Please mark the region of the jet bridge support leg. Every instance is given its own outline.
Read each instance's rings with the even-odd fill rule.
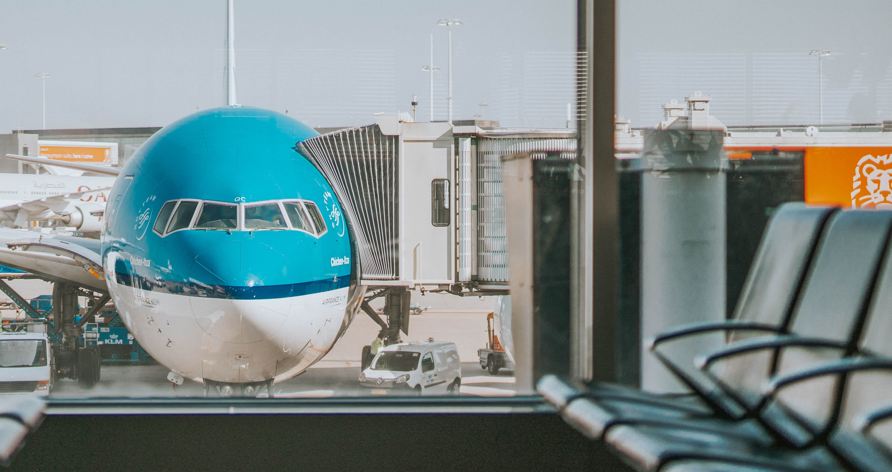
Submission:
[[[79,313],[78,302],[79,292],[76,287],[64,283],[56,282],[53,289],[53,302],[54,326],[57,334],[61,332],[62,338],[60,343],[54,346],[54,355],[56,359],[57,373],[60,377],[76,379],[82,387],[91,388],[98,382],[100,374],[100,355],[98,345],[80,347],[81,328],[75,321],[75,316]]]
[[[410,300],[411,294],[407,287],[389,287],[365,299],[360,308],[382,328],[379,332],[379,337],[383,337],[385,346],[401,342],[399,331],[408,334],[410,314]],[[369,304],[369,300],[384,296],[385,301],[384,312],[387,322],[380,317]],[[372,359],[370,346],[364,346],[361,358],[362,371],[370,364]]]

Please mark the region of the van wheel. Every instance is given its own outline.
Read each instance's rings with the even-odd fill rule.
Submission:
[[[460,389],[461,379],[458,378],[454,380],[454,381],[447,389],[447,394],[453,396],[459,396],[460,394]]]
[[[417,397],[421,397],[422,395],[422,387],[419,385],[413,389],[414,391],[414,395]]]
[[[500,368],[501,367],[497,365],[493,356],[489,356],[487,362],[487,369],[490,375],[497,375]]]
[[[362,348],[361,361],[361,371],[366,370],[369,366],[371,362],[373,357],[371,354],[371,346],[366,345]]]

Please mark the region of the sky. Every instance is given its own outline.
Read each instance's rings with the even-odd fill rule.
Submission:
[[[411,111],[412,95],[419,96],[418,121],[430,118],[430,76],[420,68],[430,63],[431,34],[434,42],[434,65],[443,69],[435,74],[435,120],[445,120],[447,28],[436,26],[439,18],[460,18],[464,23],[453,30],[453,70],[455,118],[493,117],[503,109],[518,116],[516,101],[524,94],[523,73],[545,68],[553,55],[569,65],[566,78],[559,78],[561,94],[550,107],[561,110],[559,124],[563,123],[565,95],[572,100],[572,61],[575,48],[575,2],[564,0],[538,2],[529,0],[461,1],[445,3],[411,0],[297,2],[285,0],[235,0],[236,79],[239,103],[286,112],[312,126],[338,126],[374,123],[374,112]],[[34,77],[39,71],[52,74],[46,81],[46,128],[162,126],[199,109],[224,105],[226,0],[154,0],[149,2],[38,0],[0,0],[0,42],[9,48],[0,52],[0,134],[15,129],[40,129],[42,106],[41,80]],[[534,80],[526,89],[537,88]]]
[[[858,0],[840,1],[818,0],[618,0],[617,89],[617,112],[631,119],[634,127],[654,126],[661,116],[660,105],[673,98],[682,101],[685,96],[699,90],[712,97],[711,112],[728,125],[802,124],[819,122],[819,81],[817,57],[807,55],[813,49],[831,50],[831,55],[823,61],[824,123],[874,122],[892,118],[892,75],[889,70],[892,59],[892,3],[885,0]]]
[[[235,0],[237,85],[239,103],[286,112],[312,126],[349,126],[373,123],[375,113],[409,111],[413,95],[418,98],[417,120],[431,119],[430,76],[420,68],[430,63],[431,34],[434,42],[434,64],[443,70],[434,74],[434,120],[446,120],[447,28],[435,26],[438,18],[459,18],[465,23],[453,30],[454,119],[487,118],[509,126],[564,127],[567,102],[574,101],[575,2],[568,0],[462,0],[446,3],[403,0],[300,2],[284,0]],[[820,120],[819,94],[823,93],[825,123],[873,122],[892,118],[892,27],[892,3],[885,0],[746,0],[618,0],[617,47],[617,113],[631,119],[634,127],[651,127],[661,118],[661,104],[700,91],[712,97],[711,112],[728,125],[814,124]],[[0,132],[41,127],[41,80],[33,76],[40,71],[52,74],[46,81],[47,128],[162,126],[195,111],[224,104],[226,0],[158,0],[150,2],[35,0],[0,0],[0,42],[9,48],[0,52]],[[807,54],[812,49],[830,49],[819,76],[816,58]]]

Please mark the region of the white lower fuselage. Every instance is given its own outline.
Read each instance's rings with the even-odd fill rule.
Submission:
[[[324,292],[293,297],[255,300],[237,300],[162,293],[135,288],[110,281],[109,288],[120,316],[129,330],[152,357],[179,375],[200,382],[207,380],[229,383],[263,382],[272,379],[279,381],[295,376],[323,357],[337,340],[342,327],[350,321],[349,287]]]

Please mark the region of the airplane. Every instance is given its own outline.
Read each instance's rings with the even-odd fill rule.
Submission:
[[[46,174],[8,174],[0,173],[0,227],[14,227],[23,228],[31,226],[35,221],[50,221],[52,226],[71,227],[77,231],[98,233],[101,215],[107,201],[107,192],[114,182],[114,178],[106,176],[70,176]]]
[[[281,113],[250,107],[228,106],[195,113],[167,126],[150,138],[121,169],[96,166],[92,170],[118,175],[111,190],[98,241],[83,238],[28,234],[14,230],[0,230],[0,264],[30,272],[56,282],[54,309],[61,330],[72,338],[73,311],[61,299],[77,287],[105,295],[94,306],[111,298],[129,332],[152,357],[172,371],[167,378],[177,385],[190,378],[224,395],[255,396],[263,387],[273,397],[273,384],[295,376],[323,357],[343,334],[363,301],[365,288],[356,283],[351,234],[333,189],[320,171],[294,148],[298,142],[319,135],[311,128]],[[90,354],[67,355],[77,367],[68,367],[68,376],[98,380],[98,358],[84,361]],[[40,157],[8,156],[41,163]]]

